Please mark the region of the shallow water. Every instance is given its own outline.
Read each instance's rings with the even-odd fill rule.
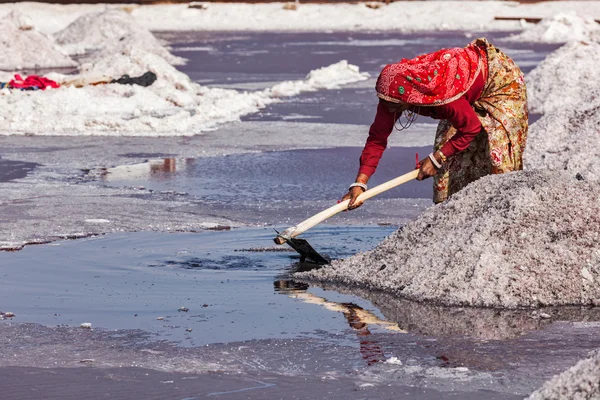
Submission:
[[[137,170],[131,172],[110,170],[103,178],[110,186],[142,186],[155,191],[179,191],[187,193],[204,202],[225,205],[233,205],[237,203],[264,203],[268,201],[285,202],[315,200],[328,200],[333,204],[345,193],[349,180],[348,171],[355,169],[362,150],[356,146],[339,148],[278,151],[229,155],[224,157],[208,157],[180,160],[173,158],[159,160],[154,167],[149,166],[147,174],[137,177]],[[396,177],[415,168],[416,154],[423,158],[428,154],[429,147],[409,148],[400,147],[389,149],[377,170],[377,174],[370,183],[371,187]],[[431,191],[431,182],[414,180],[382,194],[377,199],[420,198],[427,198]],[[260,210],[253,210],[248,213],[260,212]]]
[[[11,160],[0,159],[0,182],[8,182],[14,180],[23,178],[33,171],[34,171],[38,164],[30,162],[15,161]]]
[[[393,298],[384,294],[336,286],[317,287],[290,280],[289,273],[311,265],[297,263],[299,255],[272,245],[273,232],[270,228],[248,229],[194,233],[126,233],[26,248],[19,252],[2,254],[2,274],[0,278],[0,302],[3,311],[15,312],[16,317],[0,321],[0,369],[6,377],[15,372],[6,366],[21,366],[41,378],[31,385],[43,387],[53,381],[37,368],[57,368],[54,379],[79,379],[63,369],[86,365],[107,368],[131,368],[131,386],[147,373],[186,388],[184,377],[202,382],[195,395],[232,391],[252,387],[260,395],[283,396],[283,388],[306,388],[298,398],[312,398],[330,389],[339,394],[332,398],[344,398],[354,391],[410,398],[512,398],[529,393],[553,374],[569,366],[600,345],[600,311],[577,308],[543,310],[550,318],[543,318],[530,310],[508,311],[434,307]],[[305,236],[318,250],[333,257],[343,257],[371,247],[394,229],[390,227],[327,227],[314,230]],[[251,381],[270,382],[276,386],[247,385]],[[92,330],[78,327],[86,321],[92,324]],[[229,382],[225,377],[232,374],[238,378]],[[307,381],[315,381],[315,386],[307,387]],[[129,373],[114,371],[118,377]],[[212,390],[213,385],[221,385],[222,389]]]
[[[305,93],[269,106],[260,112],[242,117],[246,121],[288,121],[363,124],[369,124],[373,121],[376,98],[374,90],[375,80],[383,65],[447,47],[463,47],[477,37],[485,37],[515,60],[525,74],[561,45],[548,44],[514,43],[501,40],[509,34],[502,32],[490,32],[472,33],[456,32],[405,34],[390,32],[359,33],[355,32],[274,34],[270,33],[235,34],[224,33],[193,33],[175,36],[165,35],[172,40],[173,54],[191,59],[188,64],[180,69],[200,83],[212,86],[246,90],[267,88],[280,81],[304,79],[307,72],[345,59],[371,75],[371,80],[346,86],[342,89]],[[434,123],[432,119],[419,116],[419,122]]]
[[[20,322],[36,322],[44,324],[78,326],[85,321],[106,329],[140,329],[158,334],[157,338],[176,340],[187,345],[201,345],[218,342],[229,342],[253,339],[296,337],[300,334],[318,331],[338,332],[344,329],[335,316],[326,310],[275,294],[284,292],[273,288],[299,259],[298,254],[283,246],[275,246],[272,240],[276,234],[272,228],[190,233],[138,233],[118,234],[76,241],[61,241],[48,246],[27,247],[20,252],[2,255],[2,279],[0,283],[0,302],[3,310],[16,312]],[[321,228],[306,236],[322,253],[337,258],[367,249],[393,231],[391,227],[345,228]],[[338,295],[345,302],[367,304],[356,297]],[[178,311],[183,306],[189,311]]]

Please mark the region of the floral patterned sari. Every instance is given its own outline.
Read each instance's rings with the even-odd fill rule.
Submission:
[[[484,39],[478,39],[471,43],[486,49],[488,61],[488,77],[481,96],[473,105],[484,129],[471,143],[467,149],[448,159],[434,178],[434,202],[440,203],[470,183],[488,174],[499,174],[522,169],[522,158],[525,147],[528,129],[528,115],[526,89],[523,73],[511,59]],[[457,132],[446,120],[439,122],[435,142],[435,150],[439,150]]]

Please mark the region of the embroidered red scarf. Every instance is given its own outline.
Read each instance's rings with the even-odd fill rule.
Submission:
[[[436,52],[418,56],[412,59],[402,59],[399,63],[385,65],[377,81],[376,88],[379,97],[384,100],[397,103],[401,102],[413,105],[426,106],[437,106],[449,103],[461,97],[471,86],[484,65],[480,60],[487,56],[484,49],[472,44],[464,48],[457,48],[443,49]]]

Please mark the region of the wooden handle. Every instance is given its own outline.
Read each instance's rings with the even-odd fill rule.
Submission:
[[[348,208],[349,199],[341,202],[309,218],[295,226],[289,228],[278,236],[275,240],[276,243],[281,244],[285,243],[285,239],[293,238],[329,218]],[[408,173],[381,184],[364,192],[358,196],[357,201],[365,201],[383,192],[407,182],[416,178],[418,174],[419,170],[415,170]]]

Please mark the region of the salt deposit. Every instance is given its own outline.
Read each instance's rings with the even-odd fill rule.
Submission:
[[[530,25],[520,34],[510,36],[507,40],[516,41],[522,41],[542,43],[565,43],[570,41],[593,40],[600,41],[600,24],[596,23],[594,19],[583,14],[579,15],[573,11],[568,13],[562,13],[543,19],[539,24]]]
[[[554,305],[600,304],[600,252],[597,247],[600,236],[600,189],[598,185],[576,179],[571,175],[540,170],[485,177],[473,183],[455,195],[445,203],[432,207],[421,216],[393,234],[372,251],[356,255],[346,260],[336,261],[321,270],[298,274],[299,278],[360,286],[380,290],[414,300],[434,302],[439,304],[508,308]]]
[[[77,65],[76,63],[45,35],[35,30],[31,22],[28,18],[16,11],[13,11],[0,20],[0,41],[3,45],[3,52],[4,56],[0,59],[0,70],[9,71],[32,68],[46,68],[73,67]]]
[[[524,17],[550,17],[567,9],[596,18],[600,15],[600,2],[594,1],[545,2],[541,4],[518,4],[514,2],[446,1],[399,1],[374,9],[368,7],[365,3],[351,4],[301,4],[294,10],[285,9],[282,3],[260,4],[225,4],[213,3],[207,4],[206,9],[191,9],[184,5],[157,5],[135,8],[131,14],[146,27],[152,30],[178,30],[247,31],[358,31],[387,30],[405,32],[441,31],[448,30],[521,30],[520,21],[496,21],[495,16]]]
[[[600,399],[600,351],[595,351],[590,358],[581,361],[566,371],[550,380],[541,388],[528,397],[528,400],[557,400],[568,399],[575,400]]]
[[[571,42],[550,55],[526,76],[528,91],[528,103],[531,111],[539,113],[550,113],[562,109],[575,108],[592,100],[600,95],[600,82],[597,78],[597,67],[600,63],[600,43],[590,42]]]
[[[406,32],[417,32],[438,30],[519,31],[522,27],[519,21],[509,21],[495,20],[495,17],[529,17],[546,18],[570,10],[596,19],[600,19],[600,1],[557,1],[528,4],[504,1],[485,2],[479,1],[399,1],[374,9],[364,3],[354,4],[302,4],[295,10],[285,10],[282,3],[248,4],[209,3],[205,9],[189,8],[187,4],[162,4],[138,6],[134,5],[76,4],[63,5],[26,2],[0,5],[0,17],[13,10],[30,14],[35,28],[45,33],[56,33],[85,13],[100,12],[107,8],[125,8],[131,11],[132,15],[143,27],[155,31],[358,31],[387,30]]]
[[[596,94],[597,98],[590,103],[580,105],[578,109],[560,109],[547,114],[531,126],[524,158],[525,168],[529,169],[540,168],[555,170],[566,170],[573,175],[578,173],[582,179],[597,181],[600,179],[600,90]]]
[[[0,97],[2,132],[6,134],[87,135],[140,135],[144,136],[193,135],[227,122],[239,121],[240,116],[255,112],[281,97],[293,96],[305,91],[337,88],[342,85],[367,79],[368,75],[344,61],[310,72],[305,80],[283,82],[265,90],[249,92],[204,87],[192,82],[188,76],[175,69],[171,64],[181,64],[183,59],[173,56],[148,30],[141,28],[129,14],[119,9],[109,9],[102,12],[83,15],[56,35],[57,41],[74,54],[85,53],[78,76],[48,73],[48,77],[64,86],[55,90],[39,92],[2,91]],[[149,71],[157,75],[158,80],[148,87],[113,84],[109,82],[125,75],[133,77],[140,76]],[[24,34],[17,26],[28,26],[17,13],[6,19],[14,27],[10,39],[20,41]],[[21,52],[28,54],[31,49],[26,46]]]
[[[344,84],[368,79],[368,75],[344,61],[310,72],[306,80],[285,82],[270,89],[253,92],[242,92],[201,86],[195,83],[186,75],[178,71],[159,55],[133,49],[127,54],[120,54],[82,66],[82,72],[76,76],[49,74],[50,78],[64,84],[73,80],[90,83],[118,78],[125,74],[136,77],[147,71],[155,73],[159,79],[147,88],[134,85],[104,84],[79,87],[67,87],[41,92],[27,92],[13,91],[0,96],[0,129],[3,134],[70,135],[117,135],[144,136],[193,135],[203,131],[213,129],[220,124],[239,120],[240,116],[255,112],[269,104],[278,101],[279,97],[294,95],[303,91],[337,88]]]
[[[70,55],[77,55],[89,53],[88,61],[98,60],[113,54],[129,52],[133,49],[143,50],[149,53],[158,55],[166,60],[172,65],[180,65],[185,63],[185,59],[172,55],[155,37],[150,31],[139,26],[132,16],[121,9],[113,8],[100,12],[86,14],[80,17],[55,35],[56,40]]]

